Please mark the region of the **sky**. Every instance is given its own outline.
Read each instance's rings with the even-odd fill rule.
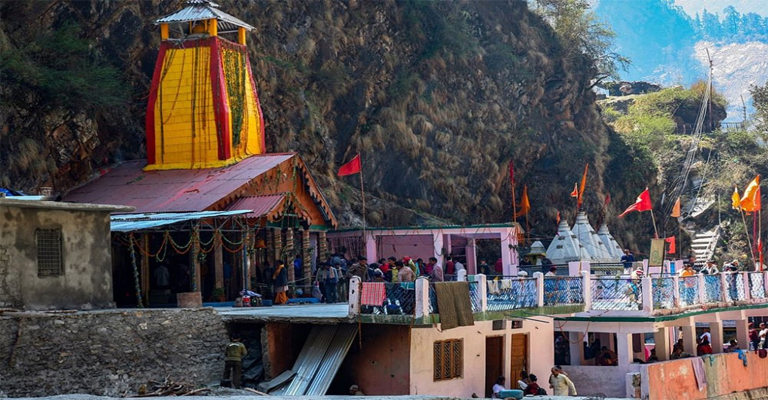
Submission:
[[[763,16],[768,16],[768,0],[674,0],[674,3],[682,7],[689,15],[693,16],[697,13],[701,13],[705,9],[711,13],[721,13],[723,9],[729,5],[733,5],[735,9],[741,13],[756,13]],[[642,0],[626,0],[629,1],[644,1]]]

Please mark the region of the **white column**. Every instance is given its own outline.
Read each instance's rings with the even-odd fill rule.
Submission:
[[[659,361],[664,361],[669,360],[672,350],[670,343],[670,336],[667,331],[667,327],[660,327],[654,332],[655,350],[656,355]]]
[[[683,341],[684,351],[696,356],[696,348],[697,347],[696,338],[695,323],[691,320],[690,324],[682,326],[683,332]]]
[[[653,297],[652,278],[648,277],[644,277],[646,278],[642,278],[642,306],[643,312],[650,313],[653,311]]]
[[[699,304],[705,304],[706,295],[705,276],[704,274],[698,274],[696,275],[697,279],[696,283],[698,286],[697,294],[698,296],[698,300]]]
[[[360,277],[354,276],[350,279],[349,286],[349,292],[348,301],[349,307],[348,312],[348,316],[352,317],[360,314],[360,305],[361,299],[360,295],[361,287],[361,282]]]
[[[534,278],[536,278],[537,296],[537,301],[538,307],[544,307],[544,275],[540,272],[535,272],[533,275]]]
[[[632,363],[633,358],[634,360],[634,355],[632,343],[632,334],[621,333],[617,333],[616,336],[617,339],[616,344],[616,352],[618,359],[618,367],[625,367]]]
[[[477,282],[478,288],[481,298],[481,311],[485,312],[487,309],[488,300],[487,295],[487,278],[484,274],[480,274],[475,276],[475,281]]]
[[[372,232],[368,231],[365,238],[366,256],[369,262],[370,263],[377,262],[379,257],[378,258],[377,250],[376,241],[374,236]]]
[[[720,320],[720,322],[711,322],[709,323],[711,338],[711,345],[712,349],[715,354],[723,352],[723,346],[724,342],[723,335],[723,324]]]
[[[416,301],[415,314],[416,318],[420,318],[429,316],[429,280],[423,277],[421,277],[415,280],[415,291]]]
[[[728,273],[721,271],[720,276],[721,285],[720,286],[721,296],[722,302],[728,302],[730,301],[729,296],[729,292],[726,285],[727,285],[727,277]]]
[[[676,274],[674,275],[673,276],[673,282],[674,288],[673,286],[674,300],[674,306],[675,308],[679,308],[681,303],[680,300],[679,280],[679,276]]]
[[[446,253],[445,251],[445,256],[452,255],[452,245],[451,234],[447,234],[443,235],[443,247],[445,247]],[[442,263],[445,260],[441,260]]]
[[[571,331],[569,334],[570,361],[570,365],[581,365],[583,347],[583,343],[582,332],[575,332]]]
[[[764,291],[766,295],[765,298],[768,299],[768,271],[764,271],[763,273],[763,277]]]
[[[747,350],[749,349],[749,334],[748,321],[746,318],[739,320],[735,320],[737,339],[740,348]]]
[[[462,269],[462,270],[457,271],[457,281],[466,282],[467,280],[467,273],[466,269]]]
[[[517,265],[513,269],[512,264],[511,250],[509,246],[512,245],[509,230],[500,234],[501,255],[503,266],[503,274],[508,276],[513,275],[517,275]]]
[[[743,281],[744,287],[744,298],[741,300],[747,300],[751,299],[751,294],[749,278],[749,273],[745,271],[742,271],[740,277]]]
[[[584,310],[587,311],[591,309],[591,275],[589,271],[581,271],[582,279],[582,293],[584,304]]]

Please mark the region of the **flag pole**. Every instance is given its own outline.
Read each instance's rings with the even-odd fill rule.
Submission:
[[[516,213],[516,201],[515,196],[516,198],[514,177],[512,177],[511,180],[511,188],[513,211],[512,216],[513,228],[516,221],[517,220]],[[523,245],[525,244],[524,242]]]
[[[361,169],[359,173],[358,174],[360,178],[360,184],[362,203],[362,215],[363,231],[363,235],[364,241],[366,238],[365,234],[366,232],[366,205],[365,198],[363,181],[362,164],[362,158],[360,158],[361,165]]]
[[[651,214],[654,230],[655,234],[655,238],[658,239],[659,237],[656,225],[656,223],[653,211],[651,208]]]
[[[755,263],[754,250],[752,246],[751,240],[749,236],[748,228],[746,224],[745,214],[742,208],[740,211],[743,223],[745,228],[745,232],[747,237],[748,243],[748,245],[750,249],[750,254],[753,261],[753,263]]]

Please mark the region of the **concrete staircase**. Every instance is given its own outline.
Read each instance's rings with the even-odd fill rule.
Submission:
[[[693,238],[691,246],[696,259],[695,265],[700,266],[704,264],[707,260],[711,258],[721,235],[719,226],[718,226],[708,231],[696,233]]]

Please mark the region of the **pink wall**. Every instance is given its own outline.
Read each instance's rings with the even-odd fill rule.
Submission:
[[[714,355],[711,366],[708,356],[703,358],[708,384],[702,391],[698,389],[692,365],[692,358],[645,365],[641,368],[642,378],[642,389],[643,397],[652,400],[663,400],[670,399],[683,400],[706,399],[759,388],[768,387],[768,358],[760,358],[753,352],[748,354],[748,365],[744,366],[743,361],[738,359],[738,354],[732,353]]]
[[[434,256],[434,245],[432,235],[410,235],[408,236],[380,236],[380,243],[377,247],[377,259],[382,258],[387,258],[394,255],[398,260],[407,255],[415,260],[421,257],[426,263],[429,258]],[[376,262],[377,260],[370,259],[369,262]],[[437,261],[442,265],[442,260]]]

